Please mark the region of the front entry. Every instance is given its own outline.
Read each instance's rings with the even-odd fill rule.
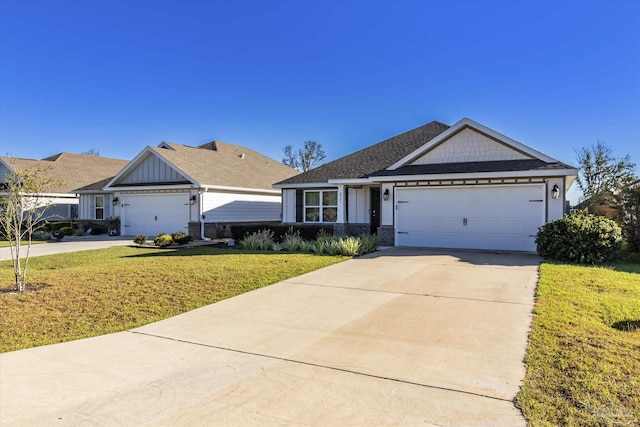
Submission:
[[[380,188],[379,187],[375,188],[371,188],[370,191],[370,234],[376,234],[380,225],[380,208],[381,204],[380,195]]]

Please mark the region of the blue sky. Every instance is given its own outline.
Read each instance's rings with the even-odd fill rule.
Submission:
[[[298,145],[309,139],[320,141],[329,161],[435,119],[452,125],[465,116],[562,161],[575,164],[575,149],[603,140],[619,155],[630,154],[633,161],[640,164],[640,2],[635,0],[559,1],[323,1],[268,0],[258,1],[148,0],[72,1],[0,0],[0,154],[39,159],[63,151],[80,153],[94,147],[102,156],[131,159],[147,145],[158,145],[162,140],[194,146],[214,139],[244,145],[280,160],[285,144]]]

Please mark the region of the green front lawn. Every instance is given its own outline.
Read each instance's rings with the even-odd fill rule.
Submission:
[[[527,369],[525,382],[515,401],[530,425],[623,426],[640,425],[640,263],[619,263],[615,268],[589,267],[544,262],[541,266],[533,324],[526,360]]]
[[[9,243],[6,239],[2,238],[0,238],[0,248],[7,247],[9,247]],[[21,243],[21,250],[26,250],[26,246],[29,242],[23,241]],[[47,243],[47,241],[36,241],[34,240],[30,243],[34,244],[38,244]]]
[[[310,254],[254,254],[203,247],[177,250],[145,249],[125,247],[106,249],[31,258],[29,262],[28,280],[32,284],[45,286],[38,290],[20,294],[0,293],[0,352],[9,351],[122,331],[166,318],[348,259],[344,257],[319,256]],[[13,287],[13,270],[10,261],[0,262],[0,288]]]

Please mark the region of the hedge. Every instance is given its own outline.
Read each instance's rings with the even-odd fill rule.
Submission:
[[[308,224],[288,225],[283,224],[279,225],[265,224],[252,224],[250,225],[232,225],[230,228],[232,236],[235,240],[241,240],[245,237],[261,230],[268,229],[273,232],[275,242],[282,242],[285,234],[286,234],[292,226],[295,232],[299,231],[300,237],[305,240],[310,241],[315,240],[320,230],[324,230],[325,234],[333,235],[333,225]]]

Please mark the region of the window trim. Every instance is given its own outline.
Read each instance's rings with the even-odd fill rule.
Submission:
[[[315,189],[313,190],[304,190],[303,195],[303,213],[302,217],[303,223],[320,224],[332,224],[337,223],[338,199],[338,189]],[[336,208],[336,221],[329,222],[324,220],[324,208]],[[331,192],[335,193],[336,203],[335,205],[324,205],[323,201],[324,197],[324,193],[329,193]],[[307,208],[316,208],[319,210],[318,221],[313,221],[307,220]],[[307,193],[318,193],[318,205],[307,205]]]
[[[94,198],[94,219],[99,220],[104,220],[105,218],[105,196],[103,195],[95,195]],[[102,210],[102,218],[98,218],[97,214],[99,209]],[[97,202],[99,198],[102,198],[102,206],[99,207]]]

